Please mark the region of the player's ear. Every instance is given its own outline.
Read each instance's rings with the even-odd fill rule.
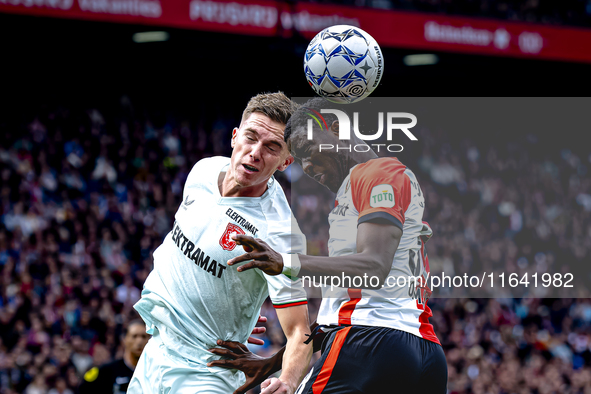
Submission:
[[[282,172],[290,166],[294,161],[294,157],[290,154],[284,161],[277,169]]]
[[[330,131],[334,134],[338,136],[339,132],[339,124],[338,120],[334,120],[331,125],[330,127]]]
[[[239,129],[235,127],[232,132],[231,145],[232,148],[234,148],[235,140],[237,136],[237,133]]]

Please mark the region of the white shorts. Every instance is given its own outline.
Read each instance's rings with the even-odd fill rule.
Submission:
[[[236,370],[230,370],[217,367],[213,368],[184,359],[169,353],[157,334],[148,341],[143,351],[127,389],[127,394],[230,394],[245,382],[244,374]]]

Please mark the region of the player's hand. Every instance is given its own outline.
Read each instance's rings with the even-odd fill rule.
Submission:
[[[278,275],[282,273],[283,269],[283,260],[281,255],[274,250],[265,242],[260,239],[254,239],[253,237],[241,234],[236,234],[231,237],[238,245],[243,245],[246,251],[247,247],[252,248],[252,251],[227,261],[227,264],[231,266],[246,261],[253,260],[237,268],[238,272],[242,272],[250,269],[257,268],[269,275]]]
[[[250,336],[247,341],[252,344],[259,345],[264,345],[264,341],[260,339]],[[253,332],[252,330],[251,335],[255,335],[262,334],[266,332],[266,328],[264,327],[254,327]],[[259,317],[257,321],[257,323],[265,323],[267,320],[267,318],[263,316],[259,315]]]
[[[232,394],[242,394],[264,381],[271,373],[272,363],[271,359],[261,357],[249,351],[245,345],[239,342],[218,340],[216,343],[224,348],[214,348],[208,350],[212,353],[229,358],[229,359],[211,361],[207,366],[241,370],[246,375],[246,382]]]
[[[271,378],[264,381],[261,385],[261,394],[272,394],[270,393],[279,394],[293,394],[293,390],[292,390],[283,382],[277,378]]]

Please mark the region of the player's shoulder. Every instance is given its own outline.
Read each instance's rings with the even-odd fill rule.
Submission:
[[[275,180],[274,185],[274,189],[271,196],[262,206],[262,213],[267,223],[267,240],[275,239],[276,242],[285,242],[291,245],[293,249],[303,253],[299,250],[305,250],[305,238],[299,227],[291,209],[286,196],[279,182]]]
[[[125,368],[129,369],[125,364],[123,360],[121,359],[99,366],[101,367],[95,366],[86,371],[83,377],[84,381],[90,383],[97,381],[103,381],[106,379],[111,379],[118,371],[122,369],[121,363]]]
[[[278,180],[272,177],[269,182],[269,187],[267,191],[267,197],[262,200],[264,210],[271,212],[271,211],[278,215],[287,217],[291,214],[291,210],[285,193],[281,185]]]
[[[123,359],[118,359],[114,361],[106,364],[105,364],[98,369],[102,372],[106,372],[118,374],[125,371],[130,370],[130,369],[127,365]]]
[[[113,383],[117,377],[131,377],[133,374],[133,370],[129,368],[123,359],[119,359],[103,365],[99,367],[95,366],[89,369],[83,376],[83,380],[82,384],[85,387],[92,387],[99,388]]]
[[[367,182],[373,180],[379,181],[388,180],[397,181],[399,182],[404,181],[404,173],[408,170],[406,166],[400,162],[396,157],[384,157],[369,160],[356,166],[352,169],[350,174],[352,182],[360,181]]]
[[[366,176],[377,176],[382,175],[386,172],[390,170],[400,170],[404,171],[407,167],[394,157],[382,157],[369,160],[366,162],[359,164],[353,168],[352,173],[358,174],[362,174]]]
[[[275,182],[273,190],[268,190],[273,193],[261,204],[261,211],[268,224],[269,232],[277,231],[279,228],[288,227],[292,219],[292,212],[285,194],[278,182]]]
[[[198,161],[192,168],[191,173],[197,170],[207,169],[211,170],[218,169],[222,168],[230,162],[230,158],[222,156],[214,156],[210,157],[204,158]]]
[[[100,375],[102,377],[101,373],[102,367],[100,368],[96,366],[94,366],[84,373],[83,378],[84,382],[85,382],[91,383],[95,381],[99,378]]]
[[[219,174],[220,170],[224,167],[230,163],[230,158],[220,156],[204,158],[200,160],[194,165],[189,174],[187,178],[187,186],[196,183],[202,183],[208,181],[208,180],[213,182],[215,174]]]

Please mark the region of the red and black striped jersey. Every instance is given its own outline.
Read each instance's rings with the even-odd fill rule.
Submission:
[[[345,324],[390,327],[408,332],[434,342],[439,343],[432,326],[427,319],[433,315],[426,303],[431,292],[427,285],[429,266],[424,244],[432,234],[430,226],[423,221],[424,197],[415,175],[396,158],[378,158],[353,167],[338,191],[334,208],[329,216],[330,229],[329,256],[341,256],[357,253],[357,240],[358,224],[369,221],[388,222],[402,229],[403,234],[393,260],[390,272],[382,289],[323,288],[323,299],[317,320],[319,324],[330,325]]]

